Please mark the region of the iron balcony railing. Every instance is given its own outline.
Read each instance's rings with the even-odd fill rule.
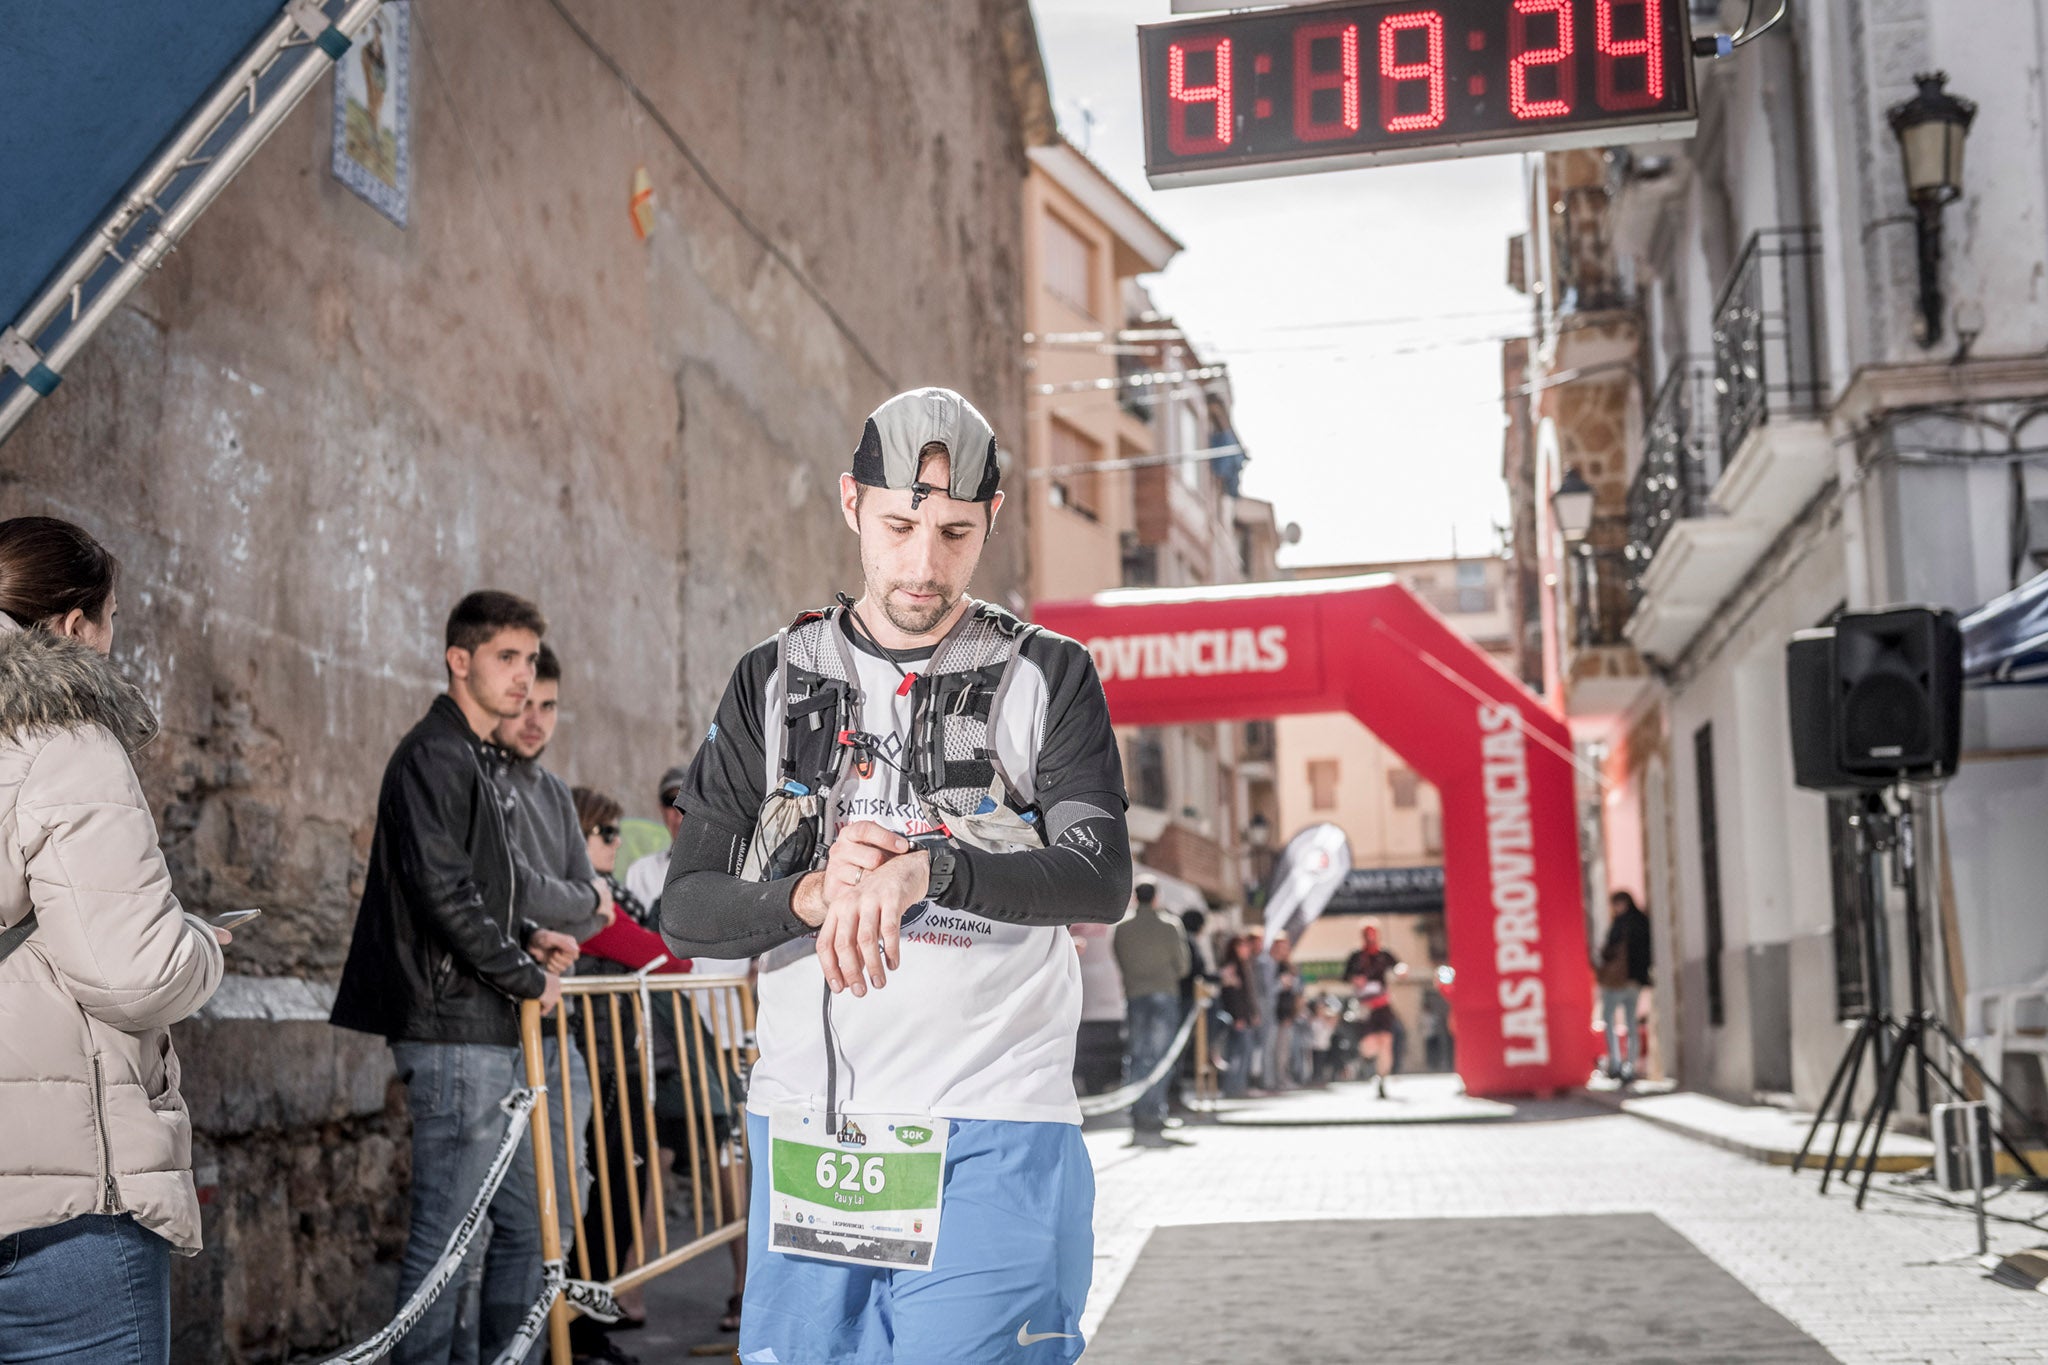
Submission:
[[[1624,629],[1634,605],[1632,566],[1634,562],[1625,546],[1603,547],[1581,541],[1570,554],[1571,598],[1574,646],[1578,651],[1627,645]]]
[[[1658,391],[1647,420],[1643,458],[1629,489],[1627,503],[1627,543],[1624,552],[1626,581],[1631,602],[1640,597],[1643,575],[1671,527],[1681,520],[1706,515],[1710,490],[1719,476],[1721,445],[1715,438],[1716,386],[1714,368],[1705,360],[1686,358],[1675,363]]]
[[[1824,356],[1820,341],[1820,238],[1817,228],[1797,227],[1760,230],[1749,239],[1723,287],[1713,318],[1715,385],[1719,398],[1720,446],[1730,459],[1750,434],[1773,417],[1808,417],[1821,412],[1828,392]]]

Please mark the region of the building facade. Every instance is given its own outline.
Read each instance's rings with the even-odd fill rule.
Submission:
[[[1911,602],[1968,611],[2039,572],[2048,489],[2031,460],[2048,386],[2048,320],[2037,300],[2048,271],[2048,110],[2033,75],[2048,56],[2036,6],[2014,0],[1957,10],[1922,0],[1801,7],[1727,59],[1700,63],[1701,128],[1692,141],[1548,155],[1531,161],[1527,278],[1537,329],[1528,357],[1533,421],[1526,506],[1545,595],[1541,616],[1550,674],[1587,759],[1588,910],[1602,920],[1608,888],[1642,895],[1656,928],[1658,1049],[1685,1083],[1734,1096],[1783,1092],[1817,1104],[1856,1016],[1874,994],[1906,1006],[1904,950],[1874,983],[1860,969],[1864,933],[1905,943],[1901,896],[1866,907],[1853,805],[1794,786],[1789,703],[1784,650],[1792,634],[1847,610]],[[1962,770],[1942,788],[1920,792],[1919,864],[1934,1003],[1958,1023],[1963,992],[2019,984],[2048,971],[2048,926],[2022,893],[2048,877],[2048,852],[2034,833],[2048,813],[2048,701],[2013,688],[1967,695]],[[1921,254],[1889,111],[1916,97],[1916,73],[1940,72],[1978,105],[1958,200],[1941,214],[1946,253]],[[1589,525],[1563,526],[1551,494],[1574,469],[1594,493]]]
[[[758,7],[582,6],[576,26],[547,6],[414,0],[409,78],[411,226],[397,227],[332,177],[332,87],[311,94],[0,450],[0,516],[45,512],[81,522],[123,560],[117,659],[160,709],[165,729],[140,762],[180,897],[195,912],[264,906],[261,928],[238,932],[220,996],[177,1034],[195,1120],[208,1252],[176,1266],[177,1359],[258,1361],[329,1352],[388,1319],[404,1231],[408,1130],[385,1044],[324,1022],[359,897],[385,757],[442,688],[442,621],[464,591],[498,586],[541,603],[564,667],[563,722],[549,766],[651,815],[659,773],[693,753],[735,659],[794,615],[858,584],[858,561],[835,500],[866,412],[899,388],[944,383],[971,395],[1013,453],[1025,446],[1023,199],[1029,149],[1052,135],[1031,12],[1022,0],[917,8],[859,0],[799,14]],[[1001,528],[976,589],[1021,609],[1025,536]],[[654,191],[651,231],[640,241],[629,209],[639,168]]]
[[[1072,145],[1059,141],[1033,150],[1027,193],[1027,298],[1033,384],[1026,486],[1031,526],[1030,595],[1035,602],[1074,599],[1121,587],[1177,587],[1274,579],[1281,536],[1271,504],[1241,496],[1237,479],[1245,458],[1232,425],[1229,386],[1222,367],[1206,364],[1174,320],[1159,313],[1141,283],[1179,252],[1179,244]],[[1121,729],[1132,838],[1140,863],[1194,886],[1212,907],[1240,906],[1270,856],[1246,836],[1255,812],[1276,821],[1273,726],[1256,722]]]

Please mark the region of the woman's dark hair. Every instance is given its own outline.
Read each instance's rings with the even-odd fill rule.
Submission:
[[[1616,914],[1639,911],[1639,907],[1633,895],[1625,890],[1613,892],[1610,898],[1610,903]]]
[[[601,826],[616,824],[623,815],[623,807],[616,799],[586,787],[572,788],[571,794],[581,831],[586,838]]]
[[[119,561],[82,528],[57,518],[30,516],[0,521],[0,609],[26,628],[77,610],[96,622],[102,617],[118,585]]]

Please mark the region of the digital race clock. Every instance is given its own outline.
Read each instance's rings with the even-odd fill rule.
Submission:
[[[1535,148],[1554,149],[1690,136],[1697,121],[1687,0],[1442,0],[1430,5],[1379,1],[1262,10],[1140,27],[1148,179],[1155,188]]]

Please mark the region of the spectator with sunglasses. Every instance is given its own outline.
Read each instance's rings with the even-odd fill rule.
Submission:
[[[592,865],[609,881],[620,913],[614,923],[584,943],[578,973],[614,973],[652,968],[659,973],[692,971],[690,959],[673,959],[653,925],[657,912],[616,879],[622,809],[616,798],[579,786],[572,794]],[[645,1170],[689,1172],[690,1126],[683,1113],[692,1100],[684,1089],[671,994],[656,993],[651,1002],[652,1067],[656,1078],[654,1101],[658,1153]],[[631,1018],[625,1019],[626,1074],[622,1085],[611,1060],[609,1020],[599,1012],[596,1074],[606,1113],[640,1114],[644,1103],[640,1083],[640,1040]],[[744,1208],[746,1184],[730,1149],[730,1109],[721,1074],[715,1066],[699,1080],[710,1087],[714,1150],[698,1152],[702,1170],[717,1171],[727,1208]],[[604,1339],[610,1330],[630,1330],[644,1324],[644,1301],[638,1288],[617,1295],[626,1318],[614,1329],[582,1318],[572,1325],[572,1343],[592,1359],[617,1359],[623,1354]],[[614,1181],[612,1227],[622,1271],[637,1265],[626,1234],[629,1222],[623,1182]],[[736,1332],[745,1267],[745,1241],[731,1242],[735,1281],[720,1327]],[[603,1274],[603,1211],[593,1207],[585,1214],[585,1236]],[[617,1171],[626,1159],[619,1124],[607,1130],[609,1164]],[[702,1021],[690,1021],[699,1037],[691,1044],[708,1058],[716,1047]],[[654,1219],[651,1178],[643,1184],[643,1225]]]

